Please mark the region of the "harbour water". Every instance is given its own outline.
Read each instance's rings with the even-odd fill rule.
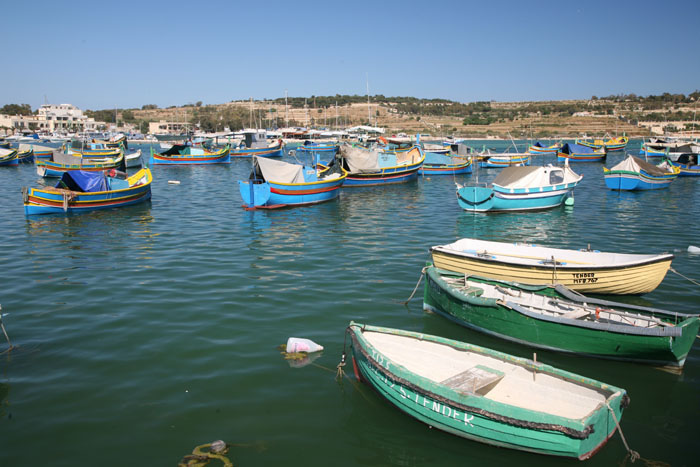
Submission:
[[[575,191],[575,206],[531,213],[479,214],[463,212],[457,204],[453,176],[434,176],[395,186],[344,189],[338,200],[311,207],[253,212],[242,210],[237,180],[247,178],[252,162],[248,159],[221,166],[153,167],[152,202],[127,208],[69,216],[56,215],[25,218],[20,187],[41,183],[34,166],[0,167],[0,268],[3,286],[0,296],[5,326],[16,349],[0,358],[0,465],[107,466],[137,465],[172,466],[198,445],[220,439],[233,445],[228,455],[235,465],[363,466],[490,465],[558,465],[579,463],[477,444],[433,429],[400,413],[350,374],[339,383],[334,372],[344,348],[344,332],[349,320],[440,335],[531,358],[534,349],[476,333],[422,310],[422,288],[408,306],[402,305],[417,284],[431,247],[465,237],[635,253],[674,252],[673,270],[700,281],[700,256],[687,253],[688,245],[699,246],[700,180],[679,177],[667,190],[622,194],[605,189],[601,163],[572,164],[585,177]],[[537,360],[627,389],[632,401],[621,423],[626,442],[645,459],[676,465],[697,465],[695,445],[700,429],[700,344],[695,344],[680,375],[641,365],[537,351]],[[671,271],[656,291],[640,297],[615,297],[620,300],[690,313],[700,312],[698,286]],[[278,349],[290,336],[310,338],[326,348],[320,356],[306,367],[285,360]],[[586,464],[605,466],[629,462],[619,433]],[[459,176],[456,182],[489,181],[499,172],[483,169],[477,174]],[[476,143],[503,150],[510,143],[488,141]],[[605,165],[611,167],[625,156],[612,152]],[[538,156],[536,162],[556,163],[554,156]],[[627,150],[636,155],[640,142],[632,140]]]

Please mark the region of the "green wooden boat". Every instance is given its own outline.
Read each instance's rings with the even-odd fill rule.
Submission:
[[[465,343],[426,334],[372,326],[351,322],[347,330],[351,338],[354,370],[357,378],[367,383],[391,403],[405,413],[435,428],[469,439],[498,446],[550,455],[587,459],[597,452],[615,432],[623,410],[630,402],[625,390],[530,360]]]
[[[528,285],[464,275],[436,268],[432,265],[425,268],[424,309],[438,313],[464,326],[505,339],[541,348],[599,357],[633,361],[667,367],[682,368],[700,327],[699,316],[596,299],[581,295],[561,285],[553,286]]]

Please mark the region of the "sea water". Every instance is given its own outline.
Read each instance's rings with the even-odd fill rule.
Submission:
[[[575,191],[575,206],[528,213],[474,214],[458,208],[454,183],[489,182],[499,169],[482,169],[473,175],[422,177],[402,185],[343,189],[339,199],[315,206],[256,212],[243,210],[237,182],[250,174],[251,159],[239,159],[227,165],[153,168],[152,201],[128,208],[80,214],[24,217],[21,188],[43,183],[33,166],[0,167],[0,266],[3,321],[15,349],[0,357],[0,465],[104,466],[139,465],[174,465],[196,446],[220,439],[232,445],[228,455],[235,465],[371,466],[400,465],[561,465],[563,460],[483,445],[437,431],[401,413],[350,374],[338,383],[335,369],[347,344],[344,333],[349,320],[445,336],[529,358],[535,350],[540,361],[627,389],[632,401],[622,419],[622,430],[631,448],[645,458],[677,465],[693,465],[700,418],[700,345],[695,345],[680,376],[642,365],[586,358],[533,349],[473,332],[422,310],[422,285],[408,306],[403,305],[418,282],[431,247],[464,237],[629,253],[674,253],[673,270],[652,294],[615,299],[688,313],[699,313],[699,287],[685,278],[700,281],[700,256],[687,253],[688,245],[699,245],[700,180],[680,177],[666,190],[622,194],[605,188],[602,167],[617,164],[625,154],[611,153],[606,163],[575,163],[571,168],[585,177]],[[312,362],[286,360],[279,349],[292,336],[311,339],[325,348]],[[617,433],[588,465],[620,465],[627,453]],[[483,141],[472,144],[505,151],[510,142]],[[556,163],[555,156],[536,156],[535,163]],[[633,140],[626,150],[635,155],[641,142]],[[148,155],[149,145],[133,145]],[[286,153],[283,160],[294,161],[296,156]]]

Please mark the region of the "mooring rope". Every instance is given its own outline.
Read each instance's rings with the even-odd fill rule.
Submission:
[[[640,458],[639,453],[635,451],[630,449],[628,444],[625,438],[619,423],[613,410],[610,406],[608,402],[605,403],[607,407],[611,413],[614,421],[617,427],[618,432],[619,432],[624,445],[630,456],[631,463],[633,463]]]
[[[406,305],[412,300],[415,294],[419,287],[424,275],[427,268],[425,266],[421,271],[421,275],[413,291],[410,296],[406,301],[400,302],[401,304]]]
[[[699,283],[696,281],[685,276],[674,269],[675,268],[669,267],[669,270],[680,276],[685,279],[696,285],[700,286],[700,283]]]

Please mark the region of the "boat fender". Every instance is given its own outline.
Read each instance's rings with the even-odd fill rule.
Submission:
[[[601,308],[597,307],[595,310],[595,318],[597,322],[599,320],[599,316],[600,314]]]
[[[286,348],[286,352],[288,353],[305,352],[310,353],[324,350],[322,346],[308,339],[302,338],[290,337],[287,342]]]

